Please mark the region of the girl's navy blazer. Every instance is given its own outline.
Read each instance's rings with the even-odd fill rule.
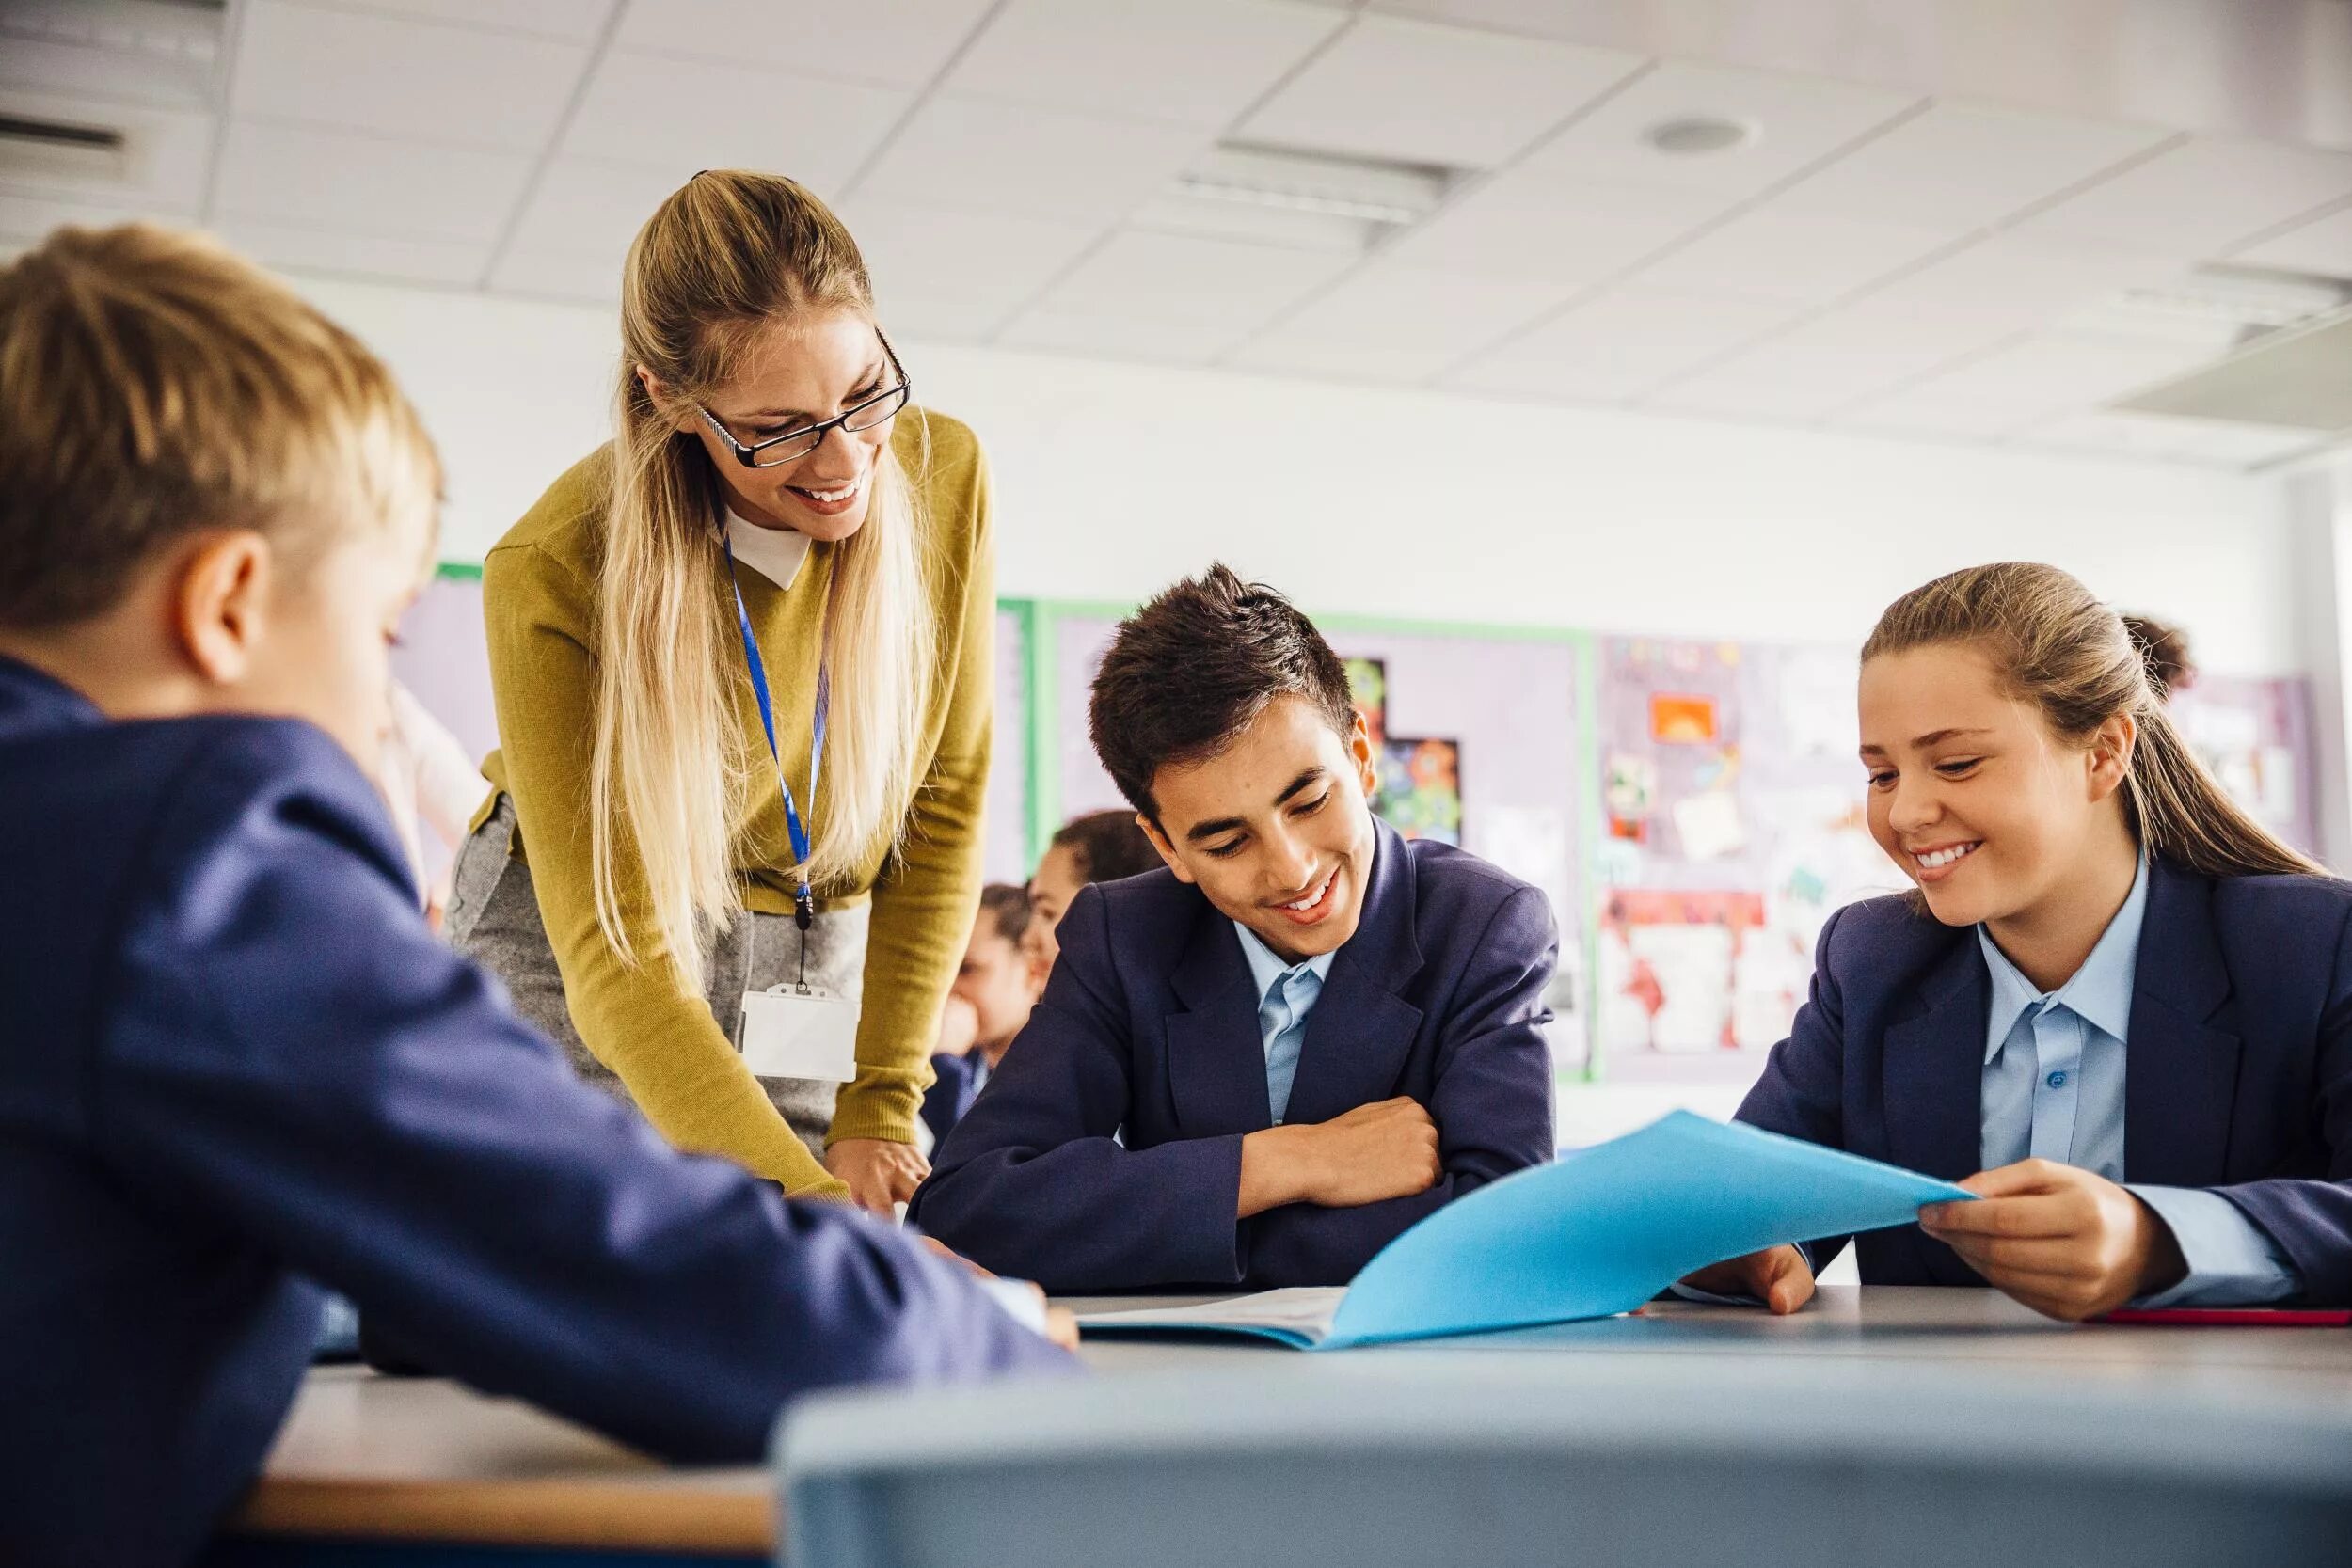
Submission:
[[[2131,1182],[2216,1190],[2270,1237],[2301,1275],[2305,1303],[2352,1306],[2352,884],[2317,876],[2206,877],[2153,858],[2125,1047],[2125,1179]],[[1737,1115],[1752,1124],[1952,1180],[1979,1169],[1981,1075],[1989,1020],[1990,979],[1974,927],[1947,927],[1893,896],[1853,905],[1834,915],[1821,935],[1810,998]],[[1884,1284],[1982,1284],[1976,1273],[1915,1225],[1864,1235],[1857,1241],[1862,1278]],[[1849,1239],[1838,1236],[1811,1246],[1818,1267]]]
[[[909,1214],[935,1237],[990,1268],[1071,1291],[1197,1285],[1218,1288],[1345,1284],[1396,1233],[1473,1187],[1552,1156],[1552,1064],[1544,1028],[1557,950],[1555,924],[1544,894],[1474,856],[1429,841],[1406,842],[1378,821],[1375,868],[1358,931],[1337,953],[1307,1026],[1285,1119],[1317,1124],[1375,1101],[1409,1095],[1427,1108],[1439,1132],[1442,1175],[1428,1192],[1350,1209],[1289,1204],[1237,1222],[1242,1137],[1272,1125],[1257,988],[1232,922],[1168,870],[1081,890],[1057,929],[1061,952],[1042,1000],[966,1116],[947,1137]]]

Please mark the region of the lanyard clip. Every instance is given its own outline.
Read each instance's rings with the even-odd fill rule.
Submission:
[[[812,894],[804,882],[795,892],[795,923],[798,929],[804,937],[813,926],[815,912]]]

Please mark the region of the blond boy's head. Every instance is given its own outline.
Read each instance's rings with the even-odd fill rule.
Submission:
[[[199,235],[133,224],[104,230],[61,230],[0,271],[0,648],[42,665],[120,716],[206,711],[283,713],[318,721],[367,762],[383,723],[384,641],[429,557],[440,475],[430,439],[388,371],[362,344],[267,276]],[[76,653],[101,640],[110,656],[100,670]]]

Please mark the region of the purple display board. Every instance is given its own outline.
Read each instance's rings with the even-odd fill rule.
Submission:
[[[1854,650],[1613,638],[1600,642],[1598,754],[1593,761],[1601,792],[1601,838],[1591,847],[1597,940],[1595,1014],[1598,1043],[1611,1076],[1715,1081],[1754,1077],[1765,1051],[1784,1036],[1809,981],[1814,942],[1827,915],[1845,903],[1908,885],[1869,838],[1865,815],[1865,776],[1856,756]]]
[[[1343,657],[1378,659],[1386,666],[1386,724],[1392,735],[1446,738],[1458,743],[1463,846],[1543,889],[1552,904],[1563,940],[1560,977],[1552,995],[1554,1060],[1565,1069],[1580,1068],[1586,1054],[1581,974],[1583,927],[1579,832],[1585,802],[1578,728],[1579,651],[1572,641],[1353,629],[1327,627],[1328,641]],[[1124,803],[1087,740],[1087,691],[1116,626],[1105,618],[1073,615],[1057,619],[1056,641],[1060,809],[1064,818]]]
[[[2315,804],[2316,755],[2312,739],[2312,698],[2309,681],[2300,677],[2266,679],[2201,675],[2171,702],[2172,713],[2190,744],[2233,799],[2263,825],[2306,854],[2318,854]]]
[[[439,578],[428,585],[401,624],[399,644],[391,653],[392,673],[455,736],[478,763],[498,746],[495,708],[490,678],[479,578]]]

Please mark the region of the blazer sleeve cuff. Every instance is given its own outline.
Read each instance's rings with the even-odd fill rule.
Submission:
[[[2212,1191],[2133,1184],[2127,1188],[2169,1227],[2188,1267],[2179,1284],[2133,1303],[2146,1307],[2250,1306],[2282,1300],[2301,1291],[2301,1275],[2267,1235],[2233,1204]]]

